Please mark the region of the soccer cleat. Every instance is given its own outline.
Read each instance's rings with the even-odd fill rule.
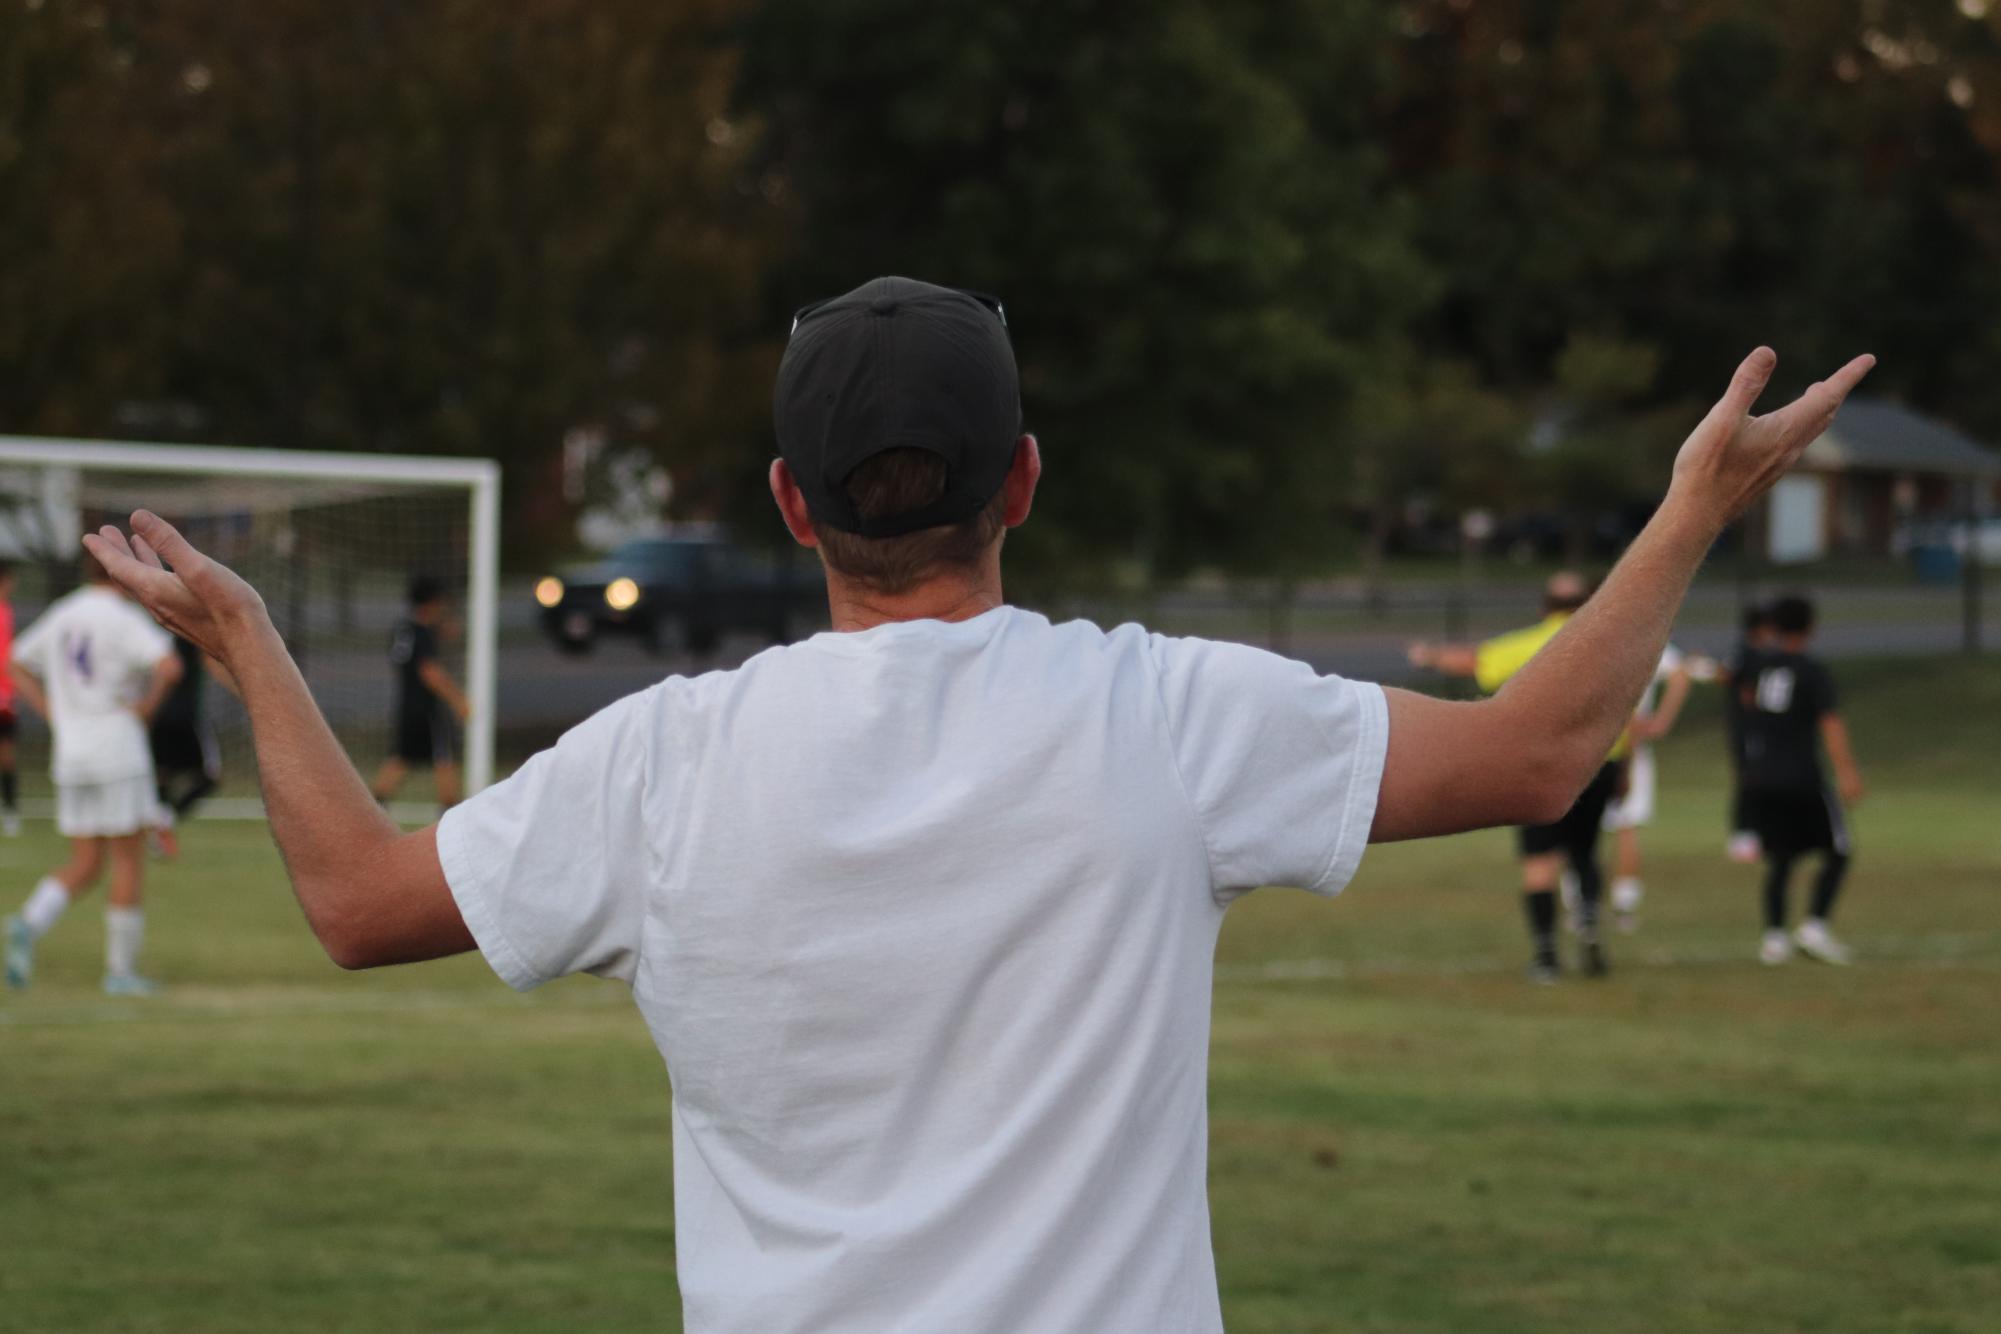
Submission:
[[[5,979],[8,986],[15,989],[22,989],[28,986],[32,976],[35,938],[25,922],[17,916],[7,918],[5,925]]]
[[[1768,930],[1763,935],[1759,952],[1760,963],[1769,966],[1783,965],[1791,959],[1793,951],[1792,941],[1783,930]]]
[[[1852,960],[1848,947],[1833,936],[1823,921],[1810,918],[1795,931],[1793,939],[1800,951],[1808,957],[1823,963],[1840,966],[1848,965]]]
[[[122,974],[106,974],[103,980],[103,990],[106,995],[117,997],[148,997],[157,994],[159,989],[156,983],[136,974],[126,973]]]

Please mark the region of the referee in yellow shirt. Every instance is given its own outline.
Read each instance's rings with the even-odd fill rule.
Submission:
[[[1583,971],[1589,977],[1602,977],[1609,969],[1598,925],[1602,883],[1596,848],[1605,809],[1617,790],[1630,738],[1623,732],[1607,761],[1567,814],[1554,823],[1519,828],[1524,904],[1535,952],[1529,975],[1538,982],[1555,982],[1561,973],[1556,947],[1559,882],[1566,860],[1576,875],[1579,893],[1578,921]],[[1543,620],[1478,644],[1411,644],[1407,656],[1413,666],[1473,679],[1484,692],[1494,693],[1540,651],[1590,595],[1591,587],[1578,573],[1565,571],[1552,576],[1545,588]]]

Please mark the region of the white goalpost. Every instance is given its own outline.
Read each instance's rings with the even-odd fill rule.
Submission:
[[[123,524],[134,508],[148,508],[177,524],[197,546],[235,568],[258,589],[328,719],[364,774],[387,753],[396,686],[387,646],[413,577],[442,581],[455,602],[441,658],[464,685],[471,710],[463,731],[463,776],[468,794],[490,783],[493,775],[498,631],[499,465],[491,460],[0,436],[0,556],[17,574],[13,603],[18,628],[74,583],[81,534],[103,523]],[[255,771],[247,724],[234,700],[210,682],[201,703],[221,742],[224,788],[213,813],[262,813],[245,779]],[[20,770],[25,783],[46,782],[45,735],[24,729]]]

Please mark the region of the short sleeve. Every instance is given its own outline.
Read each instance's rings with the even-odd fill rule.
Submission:
[[[554,747],[533,757],[514,774],[447,811],[437,830],[438,856],[451,891],[482,954],[502,979],[520,991],[568,974],[586,972],[630,982],[636,973],[645,906],[655,875],[649,839],[658,833],[644,815],[649,776],[648,751],[657,725],[658,687],[611,705],[565,734]]]
[[[1379,686],[1318,674],[1306,665],[1246,646],[1154,636],[1151,643],[1175,761],[1209,855],[1212,887],[1222,901],[1264,885],[1292,885],[1325,895],[1337,894],[1354,875],[1367,843],[1383,772],[1387,738],[1387,706]]]

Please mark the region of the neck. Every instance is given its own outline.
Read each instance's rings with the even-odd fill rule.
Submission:
[[[970,619],[1005,603],[997,560],[979,572],[935,578],[902,593],[888,594],[847,580],[831,569],[826,572],[832,627],[836,632],[853,632],[888,623],[921,620],[956,622]]]

